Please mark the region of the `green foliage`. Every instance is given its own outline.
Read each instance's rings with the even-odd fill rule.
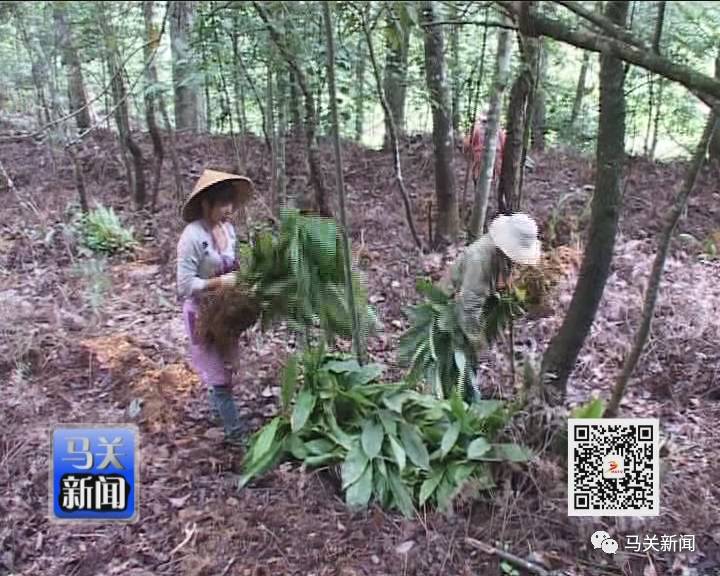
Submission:
[[[330,466],[338,468],[347,505],[354,508],[367,506],[372,500],[385,507],[397,509],[410,517],[418,505],[447,507],[466,482],[476,480],[486,487],[493,486],[490,462],[526,461],[531,455],[524,447],[495,441],[508,418],[508,411],[500,401],[485,401],[469,407],[458,398],[448,401],[415,392],[406,382],[387,383],[381,382],[382,366],[372,364],[362,367],[346,356],[326,353],[324,347],[306,349],[299,361],[291,358],[284,376],[296,374],[299,380],[293,406],[267,424],[253,436],[239,484],[241,488],[288,455],[311,467]],[[284,380],[283,389],[292,389]]]
[[[599,398],[594,398],[594,399],[573,409],[570,414],[570,418],[602,418],[605,408],[603,401]]]
[[[138,245],[133,235],[133,227],[125,228],[111,206],[110,208],[100,205],[86,214],[80,213],[74,218],[73,227],[83,247],[92,252],[111,254],[131,250]]]
[[[327,218],[300,215],[297,210],[285,209],[282,214],[279,233],[275,235],[269,231],[261,231],[256,235],[253,244],[239,256],[249,262],[241,271],[243,282],[252,287],[254,294],[261,303],[263,328],[278,318],[289,319],[293,326],[304,328],[318,325],[329,338],[335,335],[352,338],[352,315],[347,300],[344,264],[342,258],[342,237],[338,232],[335,222]],[[352,279],[356,306],[362,334],[367,334],[378,324],[375,312],[367,302],[367,291],[358,274],[354,272]]]
[[[476,364],[476,351],[461,327],[458,308],[454,299],[439,287],[425,280],[419,280],[416,285],[418,292],[425,297],[425,301],[406,310],[411,326],[401,337],[398,358],[401,364],[410,368],[408,378],[409,382],[419,382],[422,378],[437,397],[446,398],[456,393],[462,397],[471,380]],[[487,299],[482,313],[486,339],[489,343],[497,339],[512,318],[516,318],[525,313],[522,304],[525,297],[523,291],[517,289],[508,293],[497,293]]]

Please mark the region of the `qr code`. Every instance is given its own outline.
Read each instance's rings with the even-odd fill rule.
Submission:
[[[568,419],[568,516],[659,516],[659,421],[655,419]]]

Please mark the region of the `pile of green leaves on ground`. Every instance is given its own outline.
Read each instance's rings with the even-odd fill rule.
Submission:
[[[447,398],[456,393],[463,397],[472,380],[472,376],[477,364],[476,350],[461,327],[460,317],[461,311],[452,295],[427,280],[421,279],[415,284],[418,291],[424,297],[424,301],[405,310],[410,320],[410,328],[401,336],[398,357],[401,364],[409,368],[408,380],[414,383],[422,380],[438,398]],[[523,294],[519,289],[514,291],[493,294],[486,300],[482,313],[486,341],[490,343],[496,340],[512,318],[517,318],[523,314]]]
[[[416,507],[424,505],[446,507],[467,482],[475,481],[480,488],[491,488],[493,484],[492,462],[528,460],[529,452],[517,444],[496,442],[509,417],[509,410],[499,401],[485,400],[469,406],[456,395],[447,401],[419,393],[404,382],[384,383],[381,379],[383,367],[377,364],[361,365],[346,356],[326,353],[322,345],[291,358],[284,370],[281,393],[283,411],[253,436],[244,463],[244,472],[239,484],[241,488],[288,456],[303,462],[310,467],[338,467],[347,504],[351,507],[364,507],[373,501],[387,508],[394,508],[411,517]]]
[[[122,223],[112,207],[107,207],[100,205],[87,213],[80,213],[74,218],[73,227],[79,237],[80,243],[85,249],[95,252],[111,254],[132,249],[137,245],[132,227],[126,228]]]
[[[352,337],[352,314],[348,303],[342,247],[343,240],[333,219],[300,214],[298,210],[286,209],[281,214],[279,232],[275,234],[268,230],[260,231],[241,254],[241,274],[243,283],[252,287],[254,296],[261,304],[261,320],[264,328],[277,319],[286,319],[293,328],[300,330],[317,325],[327,334],[348,338]],[[378,323],[372,307],[367,304],[367,291],[358,274],[353,271],[352,278],[355,303],[362,333],[366,334]]]

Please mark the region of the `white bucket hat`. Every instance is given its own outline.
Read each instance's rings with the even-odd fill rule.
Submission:
[[[535,266],[539,263],[541,249],[536,222],[531,217],[523,213],[517,213],[510,215],[501,215],[494,219],[489,228],[489,235],[494,243],[510,260],[522,264]]]

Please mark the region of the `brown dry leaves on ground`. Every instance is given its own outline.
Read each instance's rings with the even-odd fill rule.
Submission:
[[[80,153],[92,197],[113,207],[143,235],[142,251],[132,260],[112,259],[101,274],[80,274],[71,238],[63,233],[64,211],[75,196],[71,166],[57,154],[54,165],[45,145],[31,141],[3,147],[3,160],[21,196],[2,203],[0,233],[0,312],[3,316],[0,373],[7,389],[0,410],[5,432],[0,439],[0,574],[69,576],[174,574],[227,576],[285,574],[322,575],[499,574],[498,560],[466,544],[465,537],[503,544],[513,553],[570,574],[650,574],[648,555],[608,557],[590,547],[589,535],[601,526],[617,538],[634,533],[695,533],[700,556],[651,555],[654,574],[681,574],[694,561],[696,569],[720,563],[720,444],[716,424],[720,415],[718,262],[699,259],[697,248],[677,241],[665,275],[651,338],[624,403],[625,415],[660,416],[668,447],[660,518],[637,521],[569,519],[566,513],[566,471],[551,457],[540,457],[527,472],[510,474],[492,494],[464,493],[453,514],[427,513],[411,521],[375,509],[353,514],[344,507],[335,483],[324,474],[285,463],[239,494],[233,489],[241,455],[222,446],[222,431],[208,423],[207,395],[185,363],[186,338],[174,292],[174,250],[181,225],[172,202],[169,172],[161,190],[160,214],[150,217],[130,213],[112,136],[96,131]],[[406,322],[401,309],[418,298],[413,285],[418,274],[437,278],[461,248],[452,246],[445,254],[417,255],[407,234],[400,202],[392,186],[392,165],[387,155],[347,144],[344,151],[352,236],[363,251],[356,254],[385,327],[368,345],[373,358],[390,365],[390,375],[400,375],[393,353]],[[141,519],[136,525],[56,525],[47,520],[49,438],[53,425],[68,422],[133,422],[141,426]],[[662,166],[634,160],[612,272],[595,324],[569,386],[571,403],[608,392],[635,330],[659,221],[681,173],[681,166]],[[526,177],[526,196],[546,238],[551,230],[558,242],[547,251],[543,282],[548,289],[548,311],[517,323],[517,349],[537,358],[562,320],[579,270],[583,234],[574,230],[592,193],[592,167],[582,159],[551,153],[535,157],[537,168]],[[277,408],[277,372],[294,348],[294,339],[281,327],[263,336],[254,329],[244,334],[235,393],[242,415],[257,429]],[[232,169],[233,147],[227,139],[181,136],[179,142],[185,184],[189,187],[205,165]],[[680,231],[703,241],[720,229],[715,173],[703,173]],[[412,144],[403,162],[420,229],[427,230],[426,207],[432,195],[431,147],[426,139]],[[500,346],[487,361],[486,382],[490,389],[512,393],[506,348]],[[261,141],[250,140],[250,174],[261,191],[270,181]],[[289,186],[305,186],[302,147],[288,147]],[[251,221],[267,216],[262,202],[257,198],[248,209]],[[101,276],[110,283],[91,307],[92,288]],[[332,175],[332,150],[321,147],[325,171]],[[465,167],[458,161],[456,173],[461,183]]]

